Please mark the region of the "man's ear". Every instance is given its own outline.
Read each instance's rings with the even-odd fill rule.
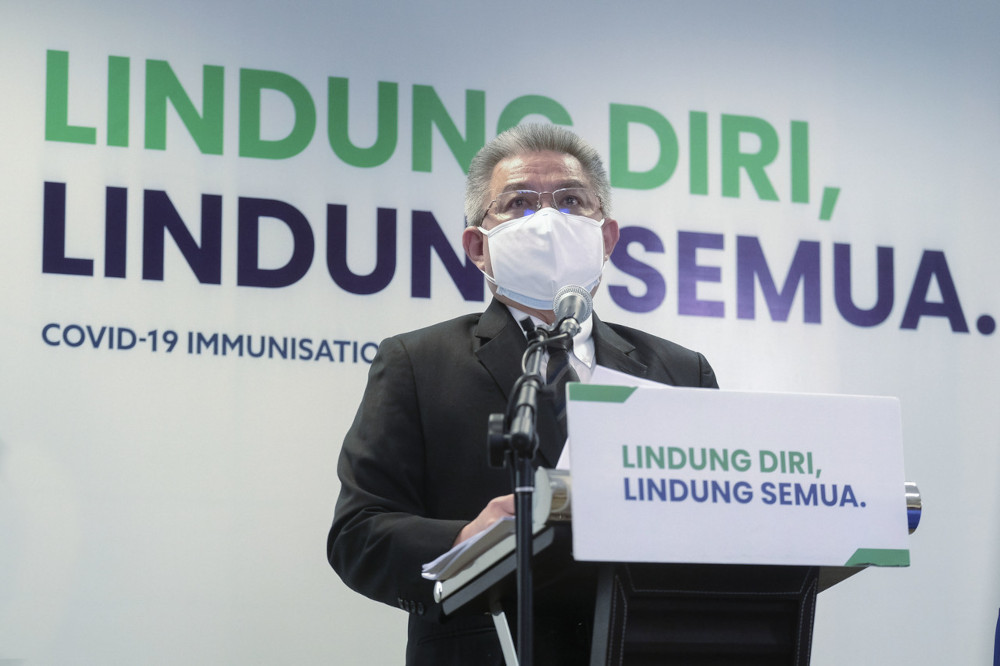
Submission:
[[[613,251],[619,239],[620,235],[619,226],[616,220],[610,218],[606,218],[602,226],[602,232],[604,243],[604,251],[605,259],[609,258]]]
[[[462,239],[463,248],[466,254],[480,270],[485,271],[486,259],[485,260],[484,235],[475,227],[467,227],[463,230]]]

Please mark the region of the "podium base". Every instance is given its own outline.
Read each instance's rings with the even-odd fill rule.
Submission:
[[[717,664],[805,666],[809,664],[816,594],[819,588],[819,570],[813,567],[640,564],[604,564],[599,571],[590,666],[630,666],[682,664],[686,666]]]

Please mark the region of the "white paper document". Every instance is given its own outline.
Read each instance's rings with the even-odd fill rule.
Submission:
[[[425,579],[434,580],[443,580],[452,577],[464,569],[473,562],[482,554],[515,531],[515,522],[514,517],[508,516],[500,519],[484,531],[457,545],[431,562],[424,564],[422,568],[422,575]]]

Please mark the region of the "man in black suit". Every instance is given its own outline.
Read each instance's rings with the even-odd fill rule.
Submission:
[[[465,316],[384,340],[371,366],[368,384],[354,422],[345,439],[338,467],[341,489],[328,542],[328,559],[345,583],[368,597],[406,609],[410,614],[406,664],[503,664],[499,641],[488,616],[442,618],[432,599],[432,583],[421,578],[421,565],[515,511],[508,471],[489,467],[485,444],[488,415],[504,412],[527,344],[521,321],[531,318],[536,325],[553,324],[552,298],[559,287],[574,283],[595,292],[603,266],[618,242],[618,223],[610,217],[610,184],[597,152],[573,133],[555,125],[522,125],[507,131],[485,146],[471,163],[467,184],[464,250],[485,275],[495,298],[482,314]],[[703,355],[634,329],[602,322],[595,313],[575,338],[571,363],[585,382],[596,363],[631,375],[679,386],[718,387],[713,371]],[[581,663],[587,655],[589,612],[577,604],[536,611],[536,651],[539,663]],[[540,407],[538,465],[555,467],[564,443],[555,435],[553,414]]]

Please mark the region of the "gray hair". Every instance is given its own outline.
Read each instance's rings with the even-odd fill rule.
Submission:
[[[525,153],[548,151],[567,154],[576,158],[580,163],[584,172],[601,201],[604,214],[610,213],[611,188],[607,173],[598,152],[587,142],[564,127],[550,124],[522,124],[506,130],[484,146],[471,161],[466,183],[465,212],[467,226],[481,226],[491,199],[490,185],[495,167],[501,160]]]

